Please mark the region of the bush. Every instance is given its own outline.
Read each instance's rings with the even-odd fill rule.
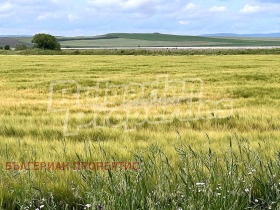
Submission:
[[[47,34],[37,34],[33,37],[32,41],[35,45],[34,47],[36,48],[52,50],[60,50],[60,44],[54,36]]]
[[[24,44],[17,44],[15,50],[20,51],[21,50],[25,50],[29,48]]]
[[[4,47],[0,46],[0,50],[3,50],[3,48]]]
[[[5,45],[4,48],[6,50],[10,50],[10,48],[11,50],[10,45]]]

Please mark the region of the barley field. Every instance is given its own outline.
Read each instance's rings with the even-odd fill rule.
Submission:
[[[278,55],[222,55],[168,56],[56,55],[0,55],[0,162],[0,209],[177,209],[280,209],[280,61]],[[40,162],[138,162],[140,167],[136,170],[30,170],[7,169],[7,163]],[[166,88],[166,80],[170,81],[170,87]],[[168,97],[174,101],[160,101]]]

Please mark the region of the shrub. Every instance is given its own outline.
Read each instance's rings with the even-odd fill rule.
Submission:
[[[6,50],[10,50],[10,48],[11,50],[10,45],[5,45],[4,48]]]
[[[17,44],[15,50],[20,51],[21,50],[25,50],[29,48],[24,44]]]

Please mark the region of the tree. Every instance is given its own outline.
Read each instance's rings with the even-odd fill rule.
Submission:
[[[10,48],[11,50],[10,45],[5,45],[4,48],[6,50],[10,50]]]
[[[33,46],[36,48],[44,49],[55,50],[60,50],[60,44],[54,36],[47,34],[36,34],[33,38],[32,41],[32,43],[36,44]]]

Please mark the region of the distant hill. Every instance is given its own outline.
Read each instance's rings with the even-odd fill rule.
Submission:
[[[0,35],[0,37],[32,37],[32,35]]]
[[[6,45],[10,45],[10,47],[15,48],[17,44],[24,44],[28,46],[32,46],[32,44],[31,43],[27,43],[16,39],[15,38],[7,37],[0,37],[0,46],[4,47]]]
[[[201,36],[214,37],[251,37],[268,38],[280,38],[280,33],[276,33],[262,34],[242,34],[226,33],[219,33],[215,34],[205,34]]]
[[[280,46],[280,38],[268,37],[251,37],[244,35],[239,35],[239,37],[234,34],[222,34],[198,36],[174,35],[169,34],[151,33],[110,33],[105,35],[93,36],[64,37],[60,36],[56,37],[60,43],[62,47],[67,48],[101,48],[124,47],[135,47],[133,48],[142,47],[213,47],[211,46],[220,47],[251,46]],[[32,36],[25,36],[23,37],[10,37],[10,42],[16,40],[27,44],[31,44]]]

